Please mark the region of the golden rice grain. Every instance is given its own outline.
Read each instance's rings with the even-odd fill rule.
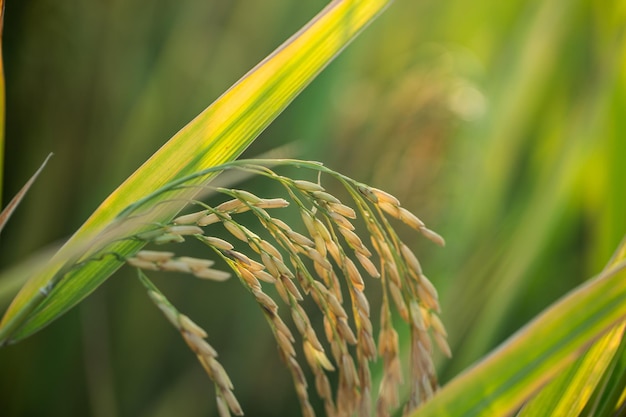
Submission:
[[[222,203],[216,207],[215,208],[216,211],[225,213],[237,211],[238,209],[246,207],[245,203],[244,203],[238,199],[233,199]]]
[[[230,273],[224,271],[207,268],[202,270],[194,271],[193,275],[199,278],[204,279],[220,282],[225,281],[229,279],[231,275]]]
[[[401,317],[405,322],[409,322],[410,319],[409,312],[406,305],[403,294],[399,287],[393,282],[389,282],[388,285],[389,291],[391,295],[397,310]]]
[[[284,303],[289,304],[290,302],[290,295],[284,285],[280,280],[276,280],[275,285],[277,292]]]
[[[377,199],[379,204],[382,203],[387,203],[396,206],[400,206],[400,203],[397,198],[390,194],[382,190],[375,188],[371,187],[370,189],[372,193],[376,196]]]
[[[361,329],[369,334],[373,334],[373,329],[370,319],[369,321],[369,316],[363,311],[362,310],[358,310],[357,314],[359,322]]]
[[[342,256],[339,249],[338,245],[333,241],[330,241],[326,243],[326,247],[328,252],[337,263],[340,264],[341,262]]]
[[[191,267],[185,262],[178,260],[169,260],[158,264],[159,268],[164,271],[190,273],[192,272]]]
[[[324,295],[325,300],[332,313],[338,317],[345,318],[347,317],[347,314],[343,307],[340,303],[335,295],[331,292],[327,290]]]
[[[231,190],[238,198],[247,202],[251,204],[257,204],[259,203],[264,200],[260,198],[252,193],[248,192],[249,191],[242,190],[238,189],[240,190]]]
[[[308,362],[310,367],[313,369],[320,367],[328,371],[334,371],[335,368],[323,351],[314,348],[312,344],[308,341],[304,341],[303,346],[303,351]]]
[[[346,268],[347,276],[355,288],[360,291],[364,291],[365,285],[362,277],[356,266],[352,260],[348,258],[344,258],[344,267]]]
[[[430,354],[426,349],[421,342],[418,341],[416,345],[418,350],[417,356],[422,363],[424,368],[427,375],[435,375],[435,367]]]
[[[433,331],[440,334],[445,338],[447,337],[447,333],[439,317],[435,314],[431,314],[430,316],[430,320]]]
[[[359,252],[355,252],[355,255],[357,259],[361,265],[370,276],[374,278],[379,278],[380,274],[378,270],[371,260],[370,259],[370,258],[364,255]]]
[[[281,254],[276,247],[272,245],[272,244],[265,240],[261,240],[258,245],[260,245],[262,250],[264,251],[268,254],[280,260],[282,260],[283,259]]]
[[[303,317],[303,310],[302,313],[297,309],[295,307],[292,311],[292,319],[294,322],[298,331],[301,335],[304,335],[307,329],[310,325],[308,322],[308,318],[305,314]],[[297,307],[301,308],[298,304]],[[306,321],[305,317],[307,317]]]
[[[409,304],[409,309],[411,322],[413,326],[422,331],[426,331],[426,326],[419,306],[416,300],[411,300]]]
[[[200,327],[187,316],[181,313],[178,318],[179,324],[181,329],[188,332],[196,335],[202,338],[206,338],[207,334],[205,330]]]
[[[304,335],[304,339],[310,342],[316,350],[323,351],[324,351],[324,349],[320,342],[314,329],[309,325],[306,330],[306,334]]]
[[[310,192],[321,191],[325,191],[325,189],[320,185],[319,184],[304,180],[294,180],[293,183],[296,187],[297,188],[303,191]]]
[[[353,232],[347,229],[341,228],[339,228],[339,231],[351,248],[355,249],[363,246],[363,244],[360,238]]]
[[[282,198],[275,198],[271,199],[264,199],[261,201],[255,204],[255,207],[263,209],[268,209],[283,208],[289,206],[289,202],[286,200]]]
[[[420,229],[424,227],[424,223],[416,216],[412,213],[406,209],[400,206],[399,211],[399,215],[398,219],[400,220],[415,230],[419,231]]]
[[[203,226],[201,227],[207,226],[211,224],[217,223],[221,221],[220,217],[216,214],[212,213],[200,218],[196,221],[197,226]]]
[[[231,417],[230,411],[225,401],[221,395],[222,394],[218,394],[217,396],[216,394],[216,403],[219,417]]]
[[[421,386],[425,393],[425,397],[428,399],[433,397],[434,395],[434,391],[433,391],[431,383],[427,375],[422,376],[422,381]]]
[[[208,268],[214,265],[215,263],[213,260],[202,259],[191,257],[182,256],[178,258],[178,261],[182,262],[188,265],[191,270],[195,271]]]
[[[347,387],[353,387],[356,385],[356,381],[358,377],[354,363],[351,356],[346,354],[341,357],[340,368],[345,379]]]
[[[326,242],[320,234],[314,236],[314,246],[317,251],[321,254],[321,256],[325,258],[327,254],[327,247]]]
[[[373,203],[376,204],[378,203],[378,199],[376,195],[372,190],[371,187],[369,187],[363,184],[359,184],[358,186],[357,184],[357,190],[364,196]]]
[[[173,226],[169,226],[164,229],[169,233],[174,234],[182,236],[189,235],[203,234],[205,232],[200,227],[192,225],[175,225]]]
[[[424,236],[430,240],[434,243],[442,247],[446,246],[445,245],[445,241],[442,236],[441,236],[435,232],[425,227],[422,227],[418,229],[422,234]]]
[[[272,323],[276,330],[284,335],[285,335],[290,342],[294,343],[295,339],[292,333],[282,319],[278,315],[274,315],[272,318]]]
[[[441,333],[435,332],[433,334],[433,338],[441,351],[445,356],[449,358],[452,357],[451,349],[450,348],[446,339]]]
[[[385,265],[385,269],[388,273],[388,275],[391,281],[390,282],[394,283],[398,288],[402,287],[402,283],[398,269],[395,262],[391,261],[388,261]]]
[[[400,249],[403,256],[406,262],[412,270],[416,272],[416,274],[421,275],[422,273],[422,269],[420,264],[417,258],[413,252],[402,242]]]
[[[379,202],[378,205],[384,212],[395,218],[400,219],[401,215],[400,207],[396,205],[391,204],[387,202]]]
[[[252,290],[252,292],[256,299],[259,304],[268,311],[274,315],[277,313],[278,309],[277,305],[272,298],[263,292],[259,289]]]
[[[154,262],[141,259],[137,258],[130,258],[125,261],[129,264],[129,265],[140,269],[158,271],[159,269],[158,265]]]
[[[208,357],[217,357],[217,353],[214,348],[207,343],[203,338],[195,334],[190,333],[186,332],[182,332],[182,335],[185,341],[191,349],[196,355]]]
[[[285,355],[291,356],[295,356],[295,351],[293,346],[291,342],[284,334],[280,332],[276,332],[275,337],[280,349],[285,353]]]
[[[334,339],[334,327],[331,323],[330,320],[327,315],[323,316],[324,331],[327,341],[328,341],[332,343]],[[333,351],[333,356],[337,357],[337,355]],[[331,348],[333,347],[332,345]]]
[[[311,193],[316,199],[329,203],[341,204],[340,200],[335,197],[332,195],[324,191],[314,191]]]
[[[340,215],[350,219],[356,219],[357,217],[355,211],[350,207],[340,203],[328,203],[328,209],[332,212],[334,212]]]
[[[178,314],[169,304],[165,302],[160,302],[162,303],[157,303],[157,307],[159,308],[170,323],[178,329],[179,329]]]
[[[316,227],[315,229],[314,221],[313,217],[307,212],[301,210],[301,217],[306,228],[310,235],[312,235],[316,233],[318,233]]]
[[[327,242],[332,241],[332,236],[329,231],[328,229],[320,219],[316,218],[313,219],[314,231],[310,235],[315,236],[319,234],[323,239],[323,240]]]
[[[340,231],[344,229],[350,231],[355,230],[355,228],[353,224],[345,217],[335,212],[330,212],[329,216],[332,220],[335,223],[340,227]]]
[[[295,299],[299,301],[303,300],[303,298],[300,292],[290,278],[283,274],[281,274],[280,277],[282,283],[287,290]]]
[[[184,237],[182,235],[178,234],[169,233],[165,233],[153,239],[152,242],[158,245],[174,243],[181,243],[185,241]]]
[[[326,399],[332,399],[332,393],[331,389],[330,384],[327,377],[322,373],[320,373],[320,377],[316,377],[316,389],[321,398]],[[327,415],[335,415],[328,413],[327,411]]]
[[[258,279],[261,281],[273,284],[274,283],[276,282],[276,278],[269,273],[263,270],[252,270],[253,275]]]
[[[232,412],[236,415],[241,416],[244,414],[242,409],[236,398],[232,392],[233,391],[227,390],[225,390],[221,392],[226,403]]]
[[[361,337],[359,340],[359,346],[364,355],[367,359],[372,360],[376,358],[377,351],[375,342],[371,334],[366,332],[361,332]]]
[[[351,293],[352,295],[358,310],[364,312],[365,316],[369,316],[370,312],[370,307],[369,302],[364,294],[361,290],[353,290]]]
[[[142,260],[153,262],[161,262],[166,261],[170,259],[174,256],[173,252],[158,251],[142,250],[136,253],[135,257]]]
[[[310,248],[306,248],[306,255],[317,264],[327,271],[331,271],[332,270],[332,266],[329,261],[320,254],[316,249]]]
[[[418,294],[422,302],[431,309],[437,312],[440,312],[440,307],[438,301],[438,295],[436,290],[430,281],[423,275],[420,275],[420,281],[418,287]]]
[[[231,250],[235,247],[232,244],[222,239],[214,237],[207,236],[203,236],[202,239],[203,240],[210,245],[218,249],[227,250]]]
[[[261,253],[261,260],[263,264],[271,275],[275,277],[279,277],[280,273],[272,256],[266,253]]]
[[[236,267],[239,277],[253,290],[260,290],[261,288],[260,284],[256,278],[251,271],[247,269],[242,265],[238,264]]]
[[[224,221],[223,220],[223,224],[226,229],[235,237],[242,241],[247,242],[248,239],[246,235],[241,229],[241,225],[237,224],[232,221],[228,220]]]
[[[357,342],[356,336],[354,334],[347,321],[345,317],[338,317],[336,324],[337,324],[337,331],[342,338],[350,345],[355,345]]]
[[[283,231],[290,231],[292,230],[291,227],[281,220],[277,218],[271,218],[270,222]]]
[[[293,231],[286,231],[285,234],[289,239],[299,245],[307,247],[313,247],[315,243],[305,236],[297,232]]]

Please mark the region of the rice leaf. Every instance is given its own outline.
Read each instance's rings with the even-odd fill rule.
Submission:
[[[1,232],[11,216],[28,191],[42,171],[52,155],[51,153],[44,161],[42,164],[15,196],[13,197],[9,203],[0,213],[0,232]]]
[[[601,382],[604,373],[609,367],[622,339],[624,328],[623,324],[614,328],[599,340],[581,357],[572,364],[554,380],[549,383],[540,393],[524,406],[518,417],[524,417],[554,415],[566,417],[574,417],[579,415],[590,399],[594,391]]]
[[[197,191],[190,187],[154,196],[145,206],[127,210],[133,203],[165,185],[192,173],[236,158],[260,133],[337,54],[370,22],[389,4],[390,0],[341,0],[332,2],[310,22],[235,84],[216,101],[180,131],[109,196],[51,261],[46,270],[30,279],[13,301],[0,324],[0,344],[17,341],[39,330],[87,296],[123,264],[120,257],[132,255],[143,246],[142,242],[122,239],[145,228],[147,224],[163,222],[171,219]],[[205,182],[210,176],[195,179],[195,184]]]
[[[596,390],[602,390],[603,380],[606,374],[611,372],[615,356],[619,350],[624,334],[624,324],[622,323],[614,328],[600,339],[582,356],[568,367],[564,372],[548,384],[540,393],[527,403],[518,415],[520,417],[543,416],[547,414],[563,416],[578,416],[587,405]],[[619,260],[624,258],[625,245],[615,255],[605,269],[608,269],[616,264]]]
[[[411,416],[420,417],[448,415],[455,416],[505,416],[514,413],[534,394],[543,386],[560,373],[593,343],[623,321],[626,316],[626,238],[622,243],[609,267],[592,280],[579,287],[548,309],[510,338],[487,357],[464,373],[455,378],[438,392],[433,399]]]
[[[613,363],[608,367],[608,371],[603,375],[603,379],[598,385],[587,405],[580,415],[582,417],[610,417],[623,414],[626,407],[626,338],[622,338],[619,348],[613,359]]]

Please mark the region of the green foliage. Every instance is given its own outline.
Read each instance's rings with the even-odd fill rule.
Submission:
[[[475,366],[446,385],[434,399],[412,415],[421,417],[446,415],[457,416],[512,415],[534,394],[553,378],[563,372],[571,362],[588,349],[590,344],[597,342],[582,360],[578,361],[563,374],[561,379],[550,385],[522,411],[522,416],[539,415],[579,415],[612,359],[623,335],[623,319],[626,314],[626,272],[626,240],[620,248],[620,256],[600,275],[552,306]],[[608,337],[600,337],[610,330]]]
[[[499,410],[513,409],[548,376],[562,376],[522,414],[544,406],[564,407],[584,416],[610,416],[623,401],[626,369],[623,343],[595,355],[614,335],[605,337],[582,359],[567,356],[601,335],[620,313],[623,276],[607,274],[562,302],[573,310],[556,310],[566,323],[570,313],[576,320],[564,327],[539,319],[526,329],[548,331],[544,344],[530,346],[518,356],[513,343],[490,355],[494,348],[562,296],[601,270],[626,231],[625,165],[626,47],[623,30],[626,11],[624,2],[559,1],[464,2],[453,0],[444,2],[398,2],[267,130],[248,152],[255,155],[297,138],[301,145],[286,152],[303,153],[360,180],[389,190],[446,237],[448,246],[437,253],[417,242],[413,246],[439,292],[454,357],[437,363],[444,388],[423,415],[443,407],[453,415],[479,415],[489,408],[456,399],[469,394],[492,399]],[[246,1],[163,4],[142,0],[111,3],[76,2],[9,2],[4,47],[8,86],[7,196],[14,195],[48,152],[55,151],[55,158],[4,231],[0,251],[2,265],[13,265],[36,248],[72,233],[100,201],[171,134],[206,106],[206,97],[216,97],[312,15],[324,2]],[[206,415],[215,405],[206,397],[207,383],[173,332],[154,322],[153,311],[130,272],[122,269],[87,300],[44,331],[0,352],[0,400],[5,415]],[[245,294],[229,284],[218,288],[156,276],[159,287],[208,329],[236,386],[243,408],[257,415],[294,415],[298,409],[288,375],[276,358],[274,343]],[[7,303],[19,277],[9,271],[0,277],[0,300]],[[596,389],[588,396],[559,382],[570,375],[581,389]],[[489,370],[501,363],[517,365],[507,374]],[[541,354],[542,361],[526,368],[533,353]],[[591,321],[578,314],[604,312]],[[409,344],[408,334],[400,334],[400,343]],[[562,393],[559,405],[550,392]],[[262,384],[250,375],[266,375]],[[20,271],[37,267],[29,261]],[[558,330],[573,337],[563,341]],[[42,382],[34,388],[30,375]]]
[[[154,195],[150,202],[149,213],[133,221],[126,210],[131,204],[169,184],[202,170],[236,158],[321,70],[387,3],[383,0],[335,2],[318,15],[313,21],[239,81],[210,106],[182,129],[108,197],[55,256],[44,270],[29,280],[14,300],[0,323],[0,344],[16,341],[42,328],[91,293],[121,265],[120,257],[130,256],[142,247],[145,242],[126,239],[135,235],[151,223],[166,223],[198,192],[191,186],[207,180],[209,175],[186,181],[187,187],[165,195]]]

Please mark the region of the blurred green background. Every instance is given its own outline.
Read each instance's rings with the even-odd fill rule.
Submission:
[[[439,362],[439,372],[444,383],[497,345],[553,301],[600,270],[626,231],[626,3],[562,0],[446,2],[398,0],[340,56],[246,152],[249,157],[295,142],[283,155],[318,160],[353,177],[389,191],[448,240],[443,250],[406,231],[401,236],[415,248],[426,272],[439,289],[454,358]],[[0,264],[5,269],[24,261],[32,254],[70,235],[108,194],[164,142],[325,5],[324,1],[251,0],[241,1],[64,1],[8,1],[5,17],[4,54],[7,88],[7,130],[4,205],[51,151],[56,154],[3,233],[0,243]],[[0,349],[0,416],[215,416],[212,385],[180,338],[152,306],[131,270],[123,269],[74,310],[44,330],[17,345]],[[249,416],[297,415],[298,407],[289,376],[281,364],[268,329],[253,300],[235,281],[217,285],[181,277],[157,276],[157,282],[179,308],[205,327],[235,385],[235,392]],[[16,292],[16,274],[0,276],[0,306],[4,309]],[[259,194],[272,193],[248,183]]]

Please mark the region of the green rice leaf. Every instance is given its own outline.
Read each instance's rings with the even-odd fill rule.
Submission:
[[[526,417],[552,415],[567,417],[575,417],[579,415],[590,399],[594,391],[601,382],[604,374],[609,367],[622,339],[624,328],[623,324],[614,328],[594,344],[590,349],[543,389],[540,393],[524,406],[518,417]]]
[[[587,405],[580,415],[582,417],[612,417],[617,415],[625,409],[626,405],[626,338],[622,337],[621,343],[613,359],[613,363],[607,368],[607,372],[603,375],[603,379],[598,385]]]
[[[556,378],[552,381],[536,396],[524,406],[518,417],[545,416],[546,414],[567,417],[579,416],[583,410],[588,407],[594,393],[602,391],[606,376],[609,375],[615,363],[615,355],[619,352],[624,334],[624,324],[622,323],[611,330],[605,335],[594,343],[593,346]],[[605,268],[609,269],[625,257],[622,251],[626,250],[626,245],[622,247]]]
[[[50,154],[44,161],[38,169],[20,190],[0,213],[0,231],[1,233],[13,213],[20,203],[37,178],[43,170],[49,159],[51,158],[52,154]]]
[[[121,257],[132,255],[143,246],[143,242],[123,238],[146,229],[148,224],[162,223],[171,219],[198,190],[194,188],[179,189],[154,196],[146,205],[128,210],[135,202],[166,185],[195,172],[235,159],[261,132],[346,45],[389,4],[391,0],[341,0],[332,2],[308,24],[246,75],[179,132],[110,195],[43,270],[30,279],[14,300],[0,323],[0,344],[17,341],[39,330],[87,296],[124,263]],[[195,184],[205,183],[211,175],[195,178]]]
[[[477,364],[454,379],[439,391],[431,401],[411,415],[415,417],[440,416],[506,416],[516,412],[533,395],[547,383],[562,372],[590,346],[609,331],[623,322],[626,315],[626,238],[608,267],[594,279],[581,286],[553,305]]]

